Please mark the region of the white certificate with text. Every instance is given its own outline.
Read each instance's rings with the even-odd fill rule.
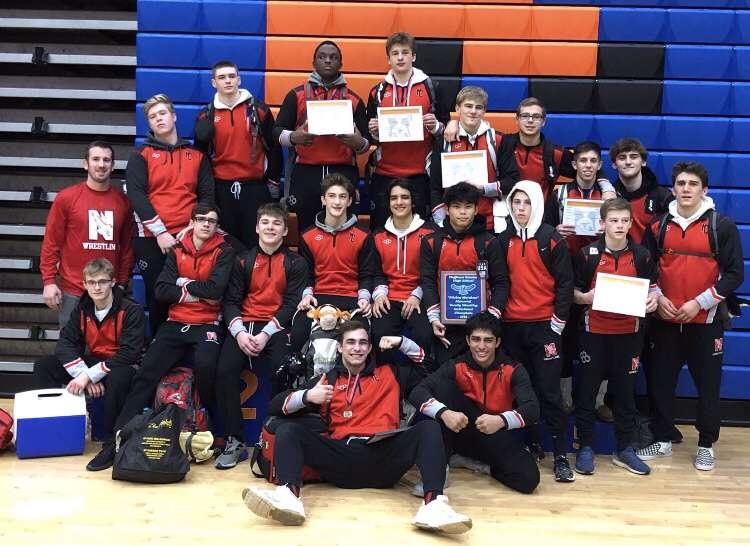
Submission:
[[[442,181],[442,187],[447,188],[463,181],[481,183],[488,183],[487,154],[486,150],[475,150],[477,151],[457,152],[441,153]]]
[[[648,279],[603,273],[597,273],[592,309],[596,310],[622,314],[632,316],[645,317],[646,311],[646,302],[648,295],[650,283]]]
[[[562,223],[566,225],[575,226],[575,231],[576,235],[582,235],[593,236],[598,234],[599,226],[600,210],[603,200],[571,199],[566,199]]]
[[[354,124],[353,119],[352,104],[350,100],[327,100],[323,101],[307,101],[306,105],[308,125],[308,132],[315,135],[341,135],[354,133]]]
[[[383,142],[418,141],[424,140],[423,118],[421,106],[407,106],[403,107],[380,107],[377,109],[378,115],[378,141]]]

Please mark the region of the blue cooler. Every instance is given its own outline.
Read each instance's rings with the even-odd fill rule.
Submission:
[[[16,421],[16,453],[19,458],[43,457],[82,454],[85,448],[86,420],[86,404],[84,396],[73,395],[64,389],[44,389],[17,393],[14,402],[14,417]]]

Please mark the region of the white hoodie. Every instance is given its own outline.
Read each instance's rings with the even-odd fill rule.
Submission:
[[[524,241],[534,237],[542,223],[544,212],[544,199],[542,190],[540,184],[534,181],[526,180],[522,180],[515,184],[507,196],[506,201],[508,209],[517,234]],[[531,203],[531,212],[529,220],[524,228],[520,226],[512,212],[512,204],[513,196],[518,191],[523,191],[529,196]]]

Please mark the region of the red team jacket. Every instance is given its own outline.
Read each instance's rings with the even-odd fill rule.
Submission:
[[[629,192],[618,178],[615,184],[615,189],[618,195],[626,199],[631,205],[633,222],[628,234],[636,244],[643,244],[645,232],[656,216],[662,215],[667,211],[669,203],[674,199],[671,192],[666,188],[659,185],[655,175],[648,167],[642,167],[642,186],[634,192]]]
[[[307,280],[307,269],[303,258],[282,246],[269,256],[259,246],[240,254],[234,264],[232,274],[223,305],[224,319],[233,337],[245,329],[243,323],[254,322],[268,323],[262,329],[270,336],[289,326]]]
[[[218,322],[220,313],[220,303],[213,303],[205,300],[221,301],[229,281],[235,256],[235,252],[219,233],[204,243],[200,249],[196,250],[192,238],[192,230],[188,230],[181,240],[181,244],[175,247],[173,252],[168,254],[162,271],[155,286],[155,294],[159,301],[171,304],[169,310],[169,320],[187,324],[213,324]]]
[[[495,360],[489,367],[483,368],[476,363],[469,352],[439,367],[437,371],[427,377],[411,391],[410,401],[423,414],[437,420],[446,409],[451,409],[435,397],[438,392],[458,392],[468,399],[483,413],[502,416],[507,429],[521,428],[529,424],[534,424],[539,418],[539,406],[528,374],[523,366],[498,349]]]
[[[132,240],[134,228],[133,210],[124,194],[112,186],[107,191],[101,192],[90,189],[84,181],[67,188],[58,193],[49,212],[40,255],[40,269],[44,285],[55,283],[58,273],[60,278],[60,287],[63,292],[76,296],[84,294],[82,270],[87,263],[96,258],[106,258],[114,265],[117,284],[127,285],[134,263]]]
[[[94,302],[87,294],[83,295],[61,333],[54,354],[73,378],[86,371],[96,383],[115,367],[135,365],[140,357],[145,335],[145,316],[139,304],[127,298],[119,287],[114,287],[113,292],[113,303],[107,315],[100,321],[96,318]],[[101,360],[89,370],[84,360],[83,356],[91,356]]]
[[[214,203],[214,180],[209,158],[199,151],[189,146],[187,141],[181,140],[174,146],[167,145],[149,136],[142,147],[132,153],[129,159],[126,172],[128,195],[137,216],[138,237],[153,237],[165,232],[174,234],[189,224],[191,211],[196,202]]]
[[[422,300],[423,292],[420,283],[420,250],[422,239],[435,231],[434,227],[415,215],[412,225],[402,236],[398,235],[393,225],[392,219],[388,219],[384,228],[376,230],[372,235],[375,251],[375,290],[373,294],[373,300],[382,295],[386,295],[390,300],[405,302],[412,294]]]

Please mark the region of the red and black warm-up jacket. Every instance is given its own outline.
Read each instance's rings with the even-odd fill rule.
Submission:
[[[406,235],[399,237],[393,230],[392,219],[387,220],[385,227],[377,230],[371,235],[375,252],[374,281],[375,289],[373,293],[373,301],[383,295],[394,301],[404,302],[412,295],[422,300],[423,296],[423,291],[420,285],[420,249],[423,238],[433,233],[436,227],[415,215],[414,230],[409,230]]]
[[[190,146],[187,141],[181,139],[174,145],[169,145],[156,140],[151,132],[141,148],[131,153],[126,170],[127,194],[135,210],[138,233],[140,237],[153,237],[165,232],[174,234],[189,224],[191,211],[196,202],[214,203],[214,180],[209,158],[202,152]]]
[[[298,255],[282,245],[273,253],[269,255],[258,246],[240,254],[234,264],[228,288],[225,295],[223,307],[224,319],[231,334],[235,337],[240,331],[246,331],[244,323],[255,322],[267,323],[262,330],[271,336],[289,326],[308,278],[305,261]]]
[[[518,429],[534,423],[539,419],[540,408],[529,375],[523,366],[498,349],[494,362],[485,368],[476,363],[469,352],[442,365],[438,370],[421,381],[411,392],[409,400],[423,414],[438,421],[444,411],[451,409],[442,399],[449,403],[460,395],[466,397],[483,413],[498,415],[504,420],[506,429]]]
[[[332,228],[324,223],[325,211],[321,211],[316,217],[315,225],[307,229],[302,235],[299,242],[299,253],[307,262],[308,278],[304,294],[331,295],[371,300],[375,258],[373,243],[368,231],[357,223],[357,217],[353,215],[343,224],[336,228]]]
[[[127,298],[119,287],[114,287],[112,305],[106,316],[100,321],[96,318],[94,301],[84,292],[61,333],[55,349],[55,355],[69,374],[74,377],[86,372],[93,382],[98,382],[115,368],[136,364],[140,358],[145,336],[145,317],[142,307],[134,301]],[[88,368],[84,359],[91,357],[100,360],[94,365]]]
[[[487,231],[483,218],[477,216],[471,226],[463,233],[457,233],[447,219],[444,227],[436,230],[433,234],[423,238],[420,251],[420,284],[423,290],[423,304],[430,322],[440,320],[440,280],[442,271],[476,271],[478,260],[486,260],[488,267],[487,285],[489,293],[487,310],[499,318],[504,314],[508,297],[509,284],[507,267],[503,251],[494,235]]]
[[[504,232],[498,235],[499,243],[506,258],[510,282],[509,298],[503,318],[504,321],[519,322],[533,322],[550,320],[561,329],[565,326],[573,299],[573,274],[570,256],[564,238],[551,226],[541,223],[534,236],[524,240],[519,237],[514,225],[510,224]]]
[[[607,249],[603,234],[597,241],[581,249],[573,258],[575,282],[575,288],[585,293],[596,287],[597,273],[603,273],[649,279],[652,291],[656,288],[656,270],[655,263],[648,249],[629,240],[626,248],[622,250],[613,252]],[[635,333],[639,331],[642,321],[639,317],[595,310],[590,306],[586,306],[584,327],[586,331],[598,334],[620,334]]]
[[[94,258],[106,258],[114,265],[117,284],[125,286],[129,280],[135,259],[132,244],[134,228],[133,210],[125,195],[117,188],[111,187],[105,191],[92,190],[84,181],[59,191],[53,202],[47,218],[44,238],[41,249],[39,267],[44,285],[54,284],[58,275],[60,287],[63,292],[77,296],[83,295],[83,267]]]
[[[617,194],[625,199],[631,204],[632,212],[632,225],[628,234],[635,243],[643,244],[644,234],[654,219],[667,212],[669,204],[674,198],[671,192],[666,187],[660,186],[653,171],[645,165],[642,169],[642,183],[640,188],[630,193],[619,179],[615,182],[615,190]]]
[[[545,203],[552,192],[559,176],[575,179],[576,173],[572,166],[573,154],[569,149],[550,143],[542,133],[539,145],[533,146],[526,146],[521,143],[518,133],[504,135],[501,143],[499,155],[504,155],[510,153],[515,160],[517,170],[521,180],[530,180],[539,183],[542,189]],[[513,183],[506,187],[502,187],[504,196],[511,190]],[[548,161],[545,161],[545,150],[547,151]]]
[[[644,244],[658,260],[658,273],[657,282],[658,290],[679,309],[686,302],[694,298],[702,308],[690,323],[712,323],[715,318],[717,306],[741,286],[744,280],[744,269],[743,254],[739,232],[733,220],[714,211],[712,202],[710,207],[684,229],[678,224],[673,216],[674,204],[670,207],[670,211],[653,221],[644,238]],[[715,215],[717,248],[711,243],[711,215]],[[662,248],[657,244],[662,223],[666,223]]]
[[[422,71],[414,67],[412,76],[407,84],[402,86],[395,83],[392,71],[387,74],[385,79],[373,87],[368,97],[367,110],[367,119],[378,118],[378,108],[413,106],[421,107],[423,115],[433,112],[439,123],[436,135],[450,119],[450,114],[442,106],[440,87],[437,82],[433,81]],[[405,178],[425,173],[426,164],[432,148],[433,136],[425,127],[423,140],[417,141],[391,142],[380,143],[372,158],[375,173],[390,178]]]
[[[398,428],[400,423],[401,399],[408,395],[423,377],[417,366],[403,366],[397,367],[390,364],[377,364],[372,356],[368,363],[360,373],[357,382],[357,376],[352,376],[339,359],[332,370],[326,374],[322,384],[334,385],[332,401],[328,404],[316,405],[306,403],[305,393],[319,382],[320,376],[313,377],[300,390],[281,392],[270,401],[268,415],[285,416],[301,411],[318,411],[327,424],[327,433],[333,439],[344,439],[350,437],[366,437],[378,433]],[[351,411],[351,417],[343,416],[346,410]],[[347,402],[347,397],[351,398],[351,407]]]
[[[441,157],[441,153],[462,152],[481,150],[489,150],[486,155],[488,179],[477,207],[477,215],[485,218],[486,230],[493,231],[494,227],[493,205],[495,200],[503,197],[502,188],[511,188],[519,179],[519,173],[513,160],[513,155],[507,151],[501,155],[503,134],[495,133],[490,126],[480,128],[480,133],[472,145],[467,135],[460,132],[456,140],[448,144],[442,136],[436,138],[430,165],[430,184],[431,206],[434,218],[441,216],[445,216],[445,212],[439,213],[439,209],[445,210]],[[497,170],[493,161],[493,154],[497,165]],[[490,147],[494,148],[493,153],[489,152]]]
[[[299,129],[304,126],[307,120],[306,102],[324,100],[351,100],[354,123],[361,136],[367,140],[368,134],[366,112],[364,102],[355,92],[348,88],[344,76],[340,77],[327,88],[311,80],[289,91],[284,100],[277,117],[274,128],[274,136],[282,146],[291,147],[290,132]],[[311,146],[295,146],[297,163],[308,165],[356,165],[355,152],[348,146],[339,141],[335,135],[316,135]],[[369,148],[369,143],[356,153],[365,153]]]
[[[221,309],[221,301],[228,285],[236,255],[230,244],[225,241],[223,235],[217,233],[210,239],[204,242],[200,249],[196,249],[193,240],[193,232],[191,228],[185,234],[173,251],[168,254],[164,266],[155,286],[155,295],[159,301],[170,304],[168,319],[185,324],[212,324],[218,322]]]
[[[252,96],[247,90],[241,89],[240,102],[232,107],[225,106],[216,96],[213,101],[199,112],[195,126],[195,147],[207,154],[211,157],[215,180],[230,181],[264,181],[269,179],[276,182],[280,179],[282,162],[281,147],[277,139],[273,135],[274,118],[269,106]]]

